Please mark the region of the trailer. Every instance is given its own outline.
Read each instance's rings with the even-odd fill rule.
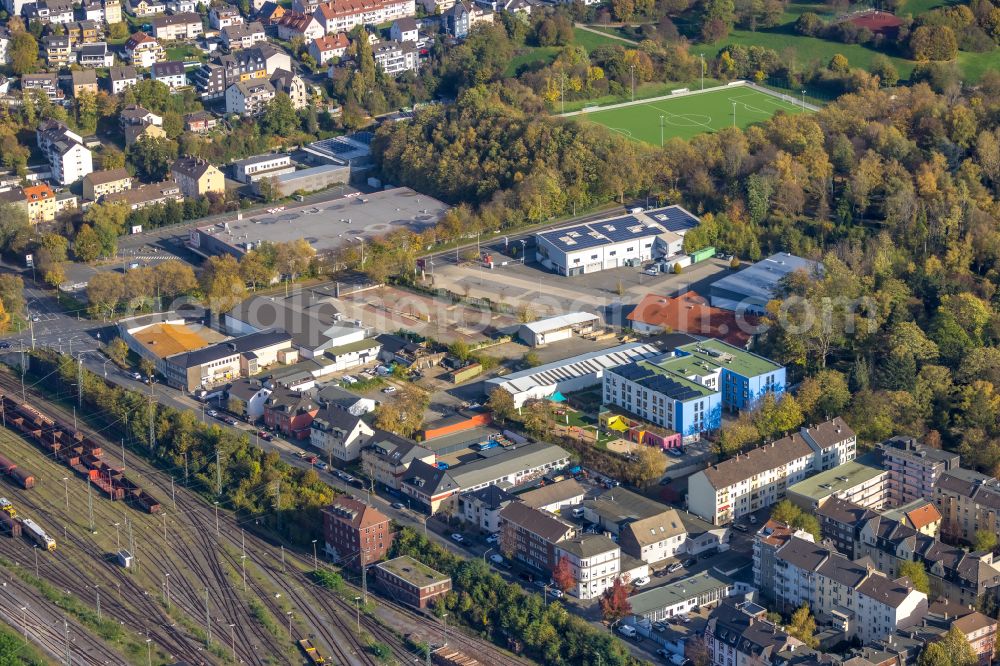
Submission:
[[[55,540],[48,536],[44,530],[35,522],[28,518],[24,518],[20,520],[24,530],[24,534],[39,546],[51,551],[56,550],[56,544]]]
[[[326,663],[324,658],[313,645],[309,639],[300,639],[298,644],[312,664],[322,664]]]

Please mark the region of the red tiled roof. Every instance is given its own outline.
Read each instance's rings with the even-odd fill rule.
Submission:
[[[744,313],[737,317],[736,313],[710,306],[707,300],[693,291],[689,291],[675,298],[669,298],[653,294],[647,294],[627,317],[628,321],[636,321],[663,328],[669,332],[680,332],[717,338],[740,348],[745,348],[752,336],[747,330],[753,330],[759,322],[757,317]]]
[[[906,515],[914,529],[920,530],[926,526],[942,520],[942,516],[936,507],[932,503],[927,503],[922,506],[906,513]]]
[[[315,47],[321,52],[336,50],[348,47],[350,42],[346,34],[342,33],[328,34],[314,40]]]

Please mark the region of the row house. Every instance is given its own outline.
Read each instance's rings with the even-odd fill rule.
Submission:
[[[185,196],[175,181],[164,181],[159,183],[144,184],[133,188],[103,196],[102,202],[123,204],[133,211],[152,206],[161,205],[171,202],[183,203]]]
[[[255,21],[248,24],[241,23],[232,25],[222,28],[221,33],[221,37],[223,44],[227,49],[232,50],[250,48],[258,43],[266,41],[266,37],[264,29],[260,22]]]
[[[741,454],[692,475],[689,480],[688,506],[691,511],[716,525],[727,523],[759,509],[771,506],[783,498],[788,487],[805,479],[808,475],[838,466],[856,458],[856,434],[838,417],[822,424],[802,429],[797,433]]]
[[[415,0],[333,0],[317,5],[314,15],[326,34],[348,32],[357,26],[376,25],[390,22],[397,19],[416,15]]]
[[[856,637],[865,642],[880,640],[899,630],[918,624],[927,612],[927,595],[915,589],[907,578],[891,579],[869,563],[855,562],[830,548],[793,536],[775,553],[774,570],[759,578],[773,581],[773,589],[761,590],[775,600],[786,614],[807,603],[819,623],[830,625],[844,632],[846,638]],[[755,570],[764,565],[755,562]]]
[[[321,408],[314,417],[310,426],[310,444],[315,448],[343,462],[352,462],[360,458],[362,449],[376,433],[363,419],[362,416],[356,415],[347,410],[335,405],[326,405]]]
[[[215,5],[210,8],[208,16],[210,27],[217,30],[222,30],[228,27],[244,24],[244,18],[238,9],[231,5]]]
[[[156,39],[144,32],[137,32],[130,36],[125,45],[125,53],[127,61],[136,67],[149,68],[155,63],[165,59],[165,50]]]
[[[500,512],[512,502],[519,501],[517,497],[497,485],[491,485],[477,490],[464,492],[459,497],[459,506],[458,517],[466,523],[474,525],[481,530],[490,534],[498,534],[501,529]]]
[[[154,37],[168,41],[185,40],[194,40],[204,32],[202,18],[198,13],[186,12],[152,19],[153,33]]]
[[[400,42],[416,42],[419,38],[419,28],[416,21],[412,16],[395,20],[390,27],[390,40]]]
[[[969,543],[974,542],[977,532],[1000,534],[1000,483],[996,478],[960,467],[942,473],[935,484],[933,501],[942,516],[942,530],[945,535]]]
[[[82,137],[69,130],[67,126],[59,121],[45,120],[40,124],[36,133],[37,146],[46,156],[51,167],[53,180],[62,185],[68,185],[74,183],[93,171],[92,153],[83,143]]]
[[[130,126],[143,126],[148,125],[163,126],[163,117],[148,110],[143,107],[135,105],[130,105],[123,108],[119,115],[119,125],[123,130]]]
[[[351,43],[347,35],[343,33],[325,35],[309,43],[308,47],[308,51],[318,65],[322,66],[336,59],[342,59]]]
[[[449,473],[436,465],[420,460],[412,460],[399,482],[399,487],[410,508],[433,515],[443,510],[449,513],[457,511],[456,497],[461,487]]]
[[[920,562],[930,577],[932,597],[942,596],[955,604],[967,605],[976,603],[987,595],[996,596],[1000,585],[1000,566],[989,552],[969,552],[956,546],[949,546],[900,521],[834,497],[816,510],[824,537],[851,559],[870,557],[877,569],[891,576],[897,576],[901,563],[908,561]]]
[[[278,69],[270,76],[269,81],[274,88],[276,93],[281,92],[285,93],[289,98],[293,108],[297,110],[305,108],[308,103],[306,84],[301,77],[289,70],[283,69]],[[368,341],[369,349],[373,349],[377,347],[376,341]],[[332,350],[327,350],[327,356],[332,356]],[[359,355],[363,357],[364,353]]]
[[[467,4],[464,0],[458,0],[452,7],[442,13],[442,28],[446,34],[456,39],[465,39],[476,24],[492,24],[494,20],[494,13],[470,3]]]
[[[268,428],[277,431],[294,440],[309,439],[312,421],[319,410],[319,406],[310,392],[306,391],[298,391],[277,386],[268,397],[264,405],[264,422]]]
[[[111,93],[117,95],[137,84],[140,79],[135,67],[131,66],[121,66],[119,67],[111,67],[109,70],[109,78],[108,80]]]
[[[396,491],[400,490],[401,480],[406,474],[411,464],[417,461],[421,462],[428,466],[433,466],[436,459],[434,452],[408,440],[400,440],[393,438],[384,438],[361,450],[362,467],[366,476],[372,479],[381,486]]]
[[[750,602],[740,602],[724,598],[719,605],[713,609],[706,624],[704,635],[705,644],[711,666],[755,666],[775,663],[776,656],[780,653],[806,649],[804,643],[788,634],[782,627],[766,619],[766,609]]]

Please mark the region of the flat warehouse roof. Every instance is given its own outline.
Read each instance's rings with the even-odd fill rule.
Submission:
[[[679,580],[667,585],[636,594],[629,599],[633,615],[640,616],[679,604],[691,599],[695,599],[714,590],[726,589],[732,585],[728,579],[716,576],[706,571],[700,574]]]
[[[778,283],[787,275],[797,270],[803,270],[809,273],[823,269],[820,263],[786,253],[779,253],[762,260],[738,272],[726,276],[710,285],[711,290],[725,290],[749,298],[754,298],[767,301],[772,299]]]
[[[244,252],[247,243],[257,244],[261,242],[279,243],[302,237],[319,253],[330,251],[348,243],[357,243],[357,238],[379,236],[399,228],[422,229],[435,224],[449,207],[440,201],[407,188],[395,188],[369,194],[363,194],[313,206],[307,205],[274,213],[265,212],[249,218],[199,228],[199,232]],[[297,177],[299,172],[289,177]]]

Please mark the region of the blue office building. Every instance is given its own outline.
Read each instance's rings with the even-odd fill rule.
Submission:
[[[696,439],[704,432],[720,428],[723,408],[733,411],[751,408],[768,392],[780,395],[785,391],[785,368],[769,360],[715,339],[679,346],[672,354],[628,364],[606,370],[603,379],[603,399],[605,404],[617,406],[650,422],[680,433],[685,441]]]

